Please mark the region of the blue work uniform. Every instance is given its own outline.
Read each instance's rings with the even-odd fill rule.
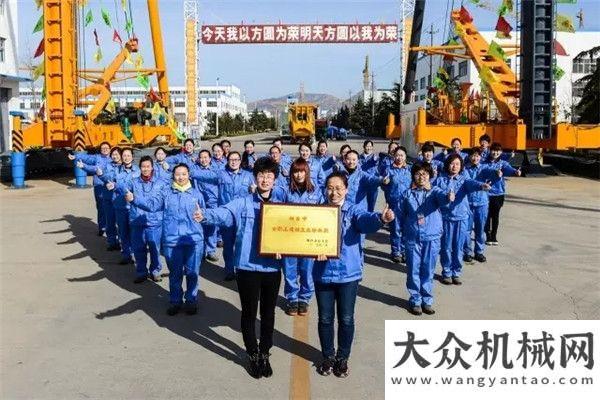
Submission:
[[[493,160],[488,159],[488,161],[483,164],[497,172],[502,170],[502,177],[492,182],[491,188],[489,192],[489,200],[488,215],[485,227],[484,228],[488,241],[496,242],[497,233],[499,225],[500,210],[504,202],[504,196],[506,192],[506,185],[505,176],[513,176],[517,174],[517,169],[515,169],[506,161],[501,159]]]
[[[213,156],[211,158],[211,165],[212,165],[216,168],[220,169],[224,169],[227,165],[227,161],[226,157],[221,157],[220,159]]]
[[[346,174],[348,182],[348,192],[345,198],[354,204],[361,206],[365,211],[367,208],[367,200],[366,200],[368,193],[378,190],[383,178],[373,175],[368,174],[361,170],[359,165],[354,171],[350,172],[345,168],[339,171]]]
[[[438,153],[434,158],[436,160],[443,162],[451,155],[455,153],[456,152],[452,149],[445,154],[442,152]],[[465,151],[461,151],[457,154],[459,154],[463,161],[463,163],[466,163],[468,158],[468,153],[464,152]]]
[[[395,257],[400,256],[405,254],[404,245],[402,239],[402,220],[399,206],[404,192],[410,188],[412,182],[411,169],[411,165],[406,165],[398,168],[395,164],[391,164],[385,172],[385,176],[389,176],[391,182],[387,185],[383,185],[384,194],[387,203],[396,215],[396,219],[389,224],[390,230],[391,257]]]
[[[194,185],[202,194],[207,208],[215,208],[218,206],[219,190],[219,175],[220,169],[211,163],[206,167],[196,164],[190,171],[190,178],[193,179]],[[217,227],[209,225],[203,225],[205,244],[205,255],[215,255],[217,245],[218,233]]]
[[[403,223],[403,238],[406,254],[407,278],[407,287],[410,297],[409,302],[411,306],[433,305],[433,282],[435,267],[440,250],[440,243],[443,231],[443,226],[440,208],[448,204],[449,202],[447,193],[437,187],[433,187],[429,190],[413,187],[405,192],[401,200],[400,210]]]
[[[316,185],[320,190],[324,189],[326,177],[324,172],[322,168],[321,162],[317,159],[311,156],[307,161],[310,170],[310,174],[311,178]],[[291,169],[291,164],[290,167]]]
[[[373,153],[369,154],[362,153],[359,157],[359,161],[361,169],[367,173],[373,175],[378,175],[378,169],[379,157]],[[380,190],[374,190],[367,195],[367,211],[373,212],[375,207],[379,191]]]
[[[188,153],[182,150],[182,151],[174,155],[166,157],[164,161],[169,165],[169,169],[172,171],[176,165],[180,164],[184,164],[191,168],[195,163],[198,156],[194,153]]]
[[[103,169],[103,174],[99,178],[103,183],[101,196],[106,223],[106,237],[108,246],[115,246],[119,243],[115,210],[113,202],[113,192],[106,187],[106,183],[111,182],[110,178],[116,173],[114,171],[121,165],[112,161],[106,165],[105,169]]]
[[[325,181],[329,175],[333,172],[336,171],[335,167],[336,163],[335,158],[332,156],[327,154],[324,156],[315,156],[315,159],[319,161],[321,164],[322,169],[325,176]]]
[[[138,207],[134,204],[130,204],[129,215],[129,223],[131,230],[131,246],[136,262],[136,277],[144,277],[150,274],[155,277],[159,277],[162,267],[160,261],[160,249],[162,233],[163,211],[149,212]],[[126,191],[133,193],[134,198],[141,197],[145,198],[155,196],[163,191],[167,182],[153,174],[149,181],[145,181],[140,177],[134,178],[126,182]],[[147,266],[147,258],[148,252],[150,255],[150,267]]]
[[[162,211],[163,215],[162,234],[162,248],[169,271],[170,304],[181,305],[183,302],[194,305],[197,301],[199,286],[199,273],[204,251],[204,241],[202,225],[193,219],[194,214],[198,208],[205,209],[204,196],[194,186],[182,191],[170,186],[165,186],[162,191],[150,197],[134,197],[133,204],[141,209],[151,212],[157,212]],[[184,294],[182,287],[184,274],[186,279],[186,289]]]
[[[441,160],[432,159],[430,163],[431,166],[434,172],[434,176],[430,177],[430,182],[433,186],[434,185],[437,178],[439,176],[444,172],[444,162],[440,161]]]
[[[278,164],[279,172],[274,185],[285,191],[289,184],[289,174],[291,165],[291,161],[287,161],[282,158]]]
[[[444,278],[449,277],[460,277],[462,270],[464,243],[468,233],[468,223],[471,211],[469,206],[468,195],[482,189],[482,183],[471,179],[464,172],[452,177],[445,173],[439,176],[436,180],[436,186],[446,192],[454,191],[455,195],[455,200],[441,208],[444,232],[441,245],[440,260],[442,267],[442,274]]]
[[[97,210],[97,221],[99,233],[102,233],[106,228],[106,219],[102,200],[102,196],[104,184],[102,180],[95,174],[98,167],[105,171],[107,165],[112,161],[108,155],[96,154],[91,155],[80,153],[75,155],[77,161],[82,161],[84,164],[84,170],[89,174],[93,174],[93,187],[96,210]]]
[[[312,274],[314,259],[313,257],[284,257],[284,274],[285,278],[284,293],[285,297],[289,303],[302,302],[308,304],[314,292],[314,284]],[[285,198],[285,203],[302,204],[311,204],[313,205],[320,204],[324,201],[321,189],[315,184],[313,179],[314,190],[312,192],[304,191],[292,191],[288,188]]]
[[[381,214],[368,212],[364,207],[352,204],[347,198],[341,208],[341,232],[340,237],[341,243],[339,259],[330,258],[325,261],[315,261],[313,268],[313,278],[315,282],[315,291],[318,308],[318,330],[322,353],[325,358],[331,358],[335,356],[345,359],[349,358],[355,330],[354,315],[354,309],[359,283],[362,279],[364,259],[362,237],[366,234],[375,232],[382,227]],[[338,347],[336,355],[334,343],[334,321],[337,307]]]
[[[169,169],[171,166],[163,160],[162,162],[154,161],[153,164],[153,173],[156,178],[162,180],[166,184],[170,185],[172,178],[172,173]],[[165,166],[167,167],[165,170]]]
[[[488,214],[489,196],[488,192],[482,190],[469,193],[468,199],[471,212],[469,217],[467,237],[465,241],[464,250],[464,255],[473,255],[473,248],[471,244],[471,232],[474,231],[474,244],[475,255],[483,255],[485,248],[485,242],[486,238],[484,229]],[[469,164],[464,170],[469,178],[481,182],[488,182],[492,183],[499,179],[497,172],[484,164],[475,165]]]
[[[128,185],[128,181],[140,176],[140,168],[133,163],[130,168],[126,168],[124,165],[120,165],[116,168],[112,170],[108,179],[116,184],[112,195],[118,231],[119,240],[121,248],[121,256],[123,261],[131,261],[132,257],[131,238],[130,234],[129,213],[130,206],[125,200],[125,189]]]

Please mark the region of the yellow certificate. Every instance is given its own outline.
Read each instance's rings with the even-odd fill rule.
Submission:
[[[278,204],[261,203],[259,250],[260,255],[274,255],[278,253],[284,256],[300,256],[315,257],[319,255],[325,255],[331,258],[339,258],[340,240],[340,214],[339,207],[322,205]]]

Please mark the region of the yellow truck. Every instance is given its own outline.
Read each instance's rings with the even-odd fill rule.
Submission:
[[[315,123],[318,108],[316,104],[307,103],[288,104],[288,117],[289,133],[291,136],[291,143],[298,143],[302,142],[312,144],[314,141],[316,129]]]

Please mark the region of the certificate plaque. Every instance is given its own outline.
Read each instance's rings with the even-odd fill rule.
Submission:
[[[278,253],[285,256],[315,257],[322,254],[330,258],[338,258],[340,249],[340,208],[336,206],[274,203],[261,203],[259,242],[259,255],[264,256],[270,256]]]

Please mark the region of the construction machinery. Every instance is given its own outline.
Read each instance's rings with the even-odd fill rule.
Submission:
[[[418,46],[412,40],[406,76],[404,106],[400,124],[396,125],[395,116],[390,114],[386,135],[389,139],[401,139],[404,143],[411,142],[415,147],[429,141],[448,147],[452,138],[459,137],[466,148],[479,146],[478,138],[485,133],[508,150],[571,150],[600,148],[600,125],[578,125],[567,123],[552,123],[552,52],[553,12],[551,2],[523,2],[522,4],[523,20],[531,22],[523,25],[520,45],[507,43],[499,44],[506,56],[520,53],[523,60],[520,70],[521,76],[520,80],[503,58],[489,53],[490,45],[479,32],[466,8],[451,11],[451,19],[456,37],[463,43],[451,43],[441,46]],[[463,59],[472,61],[485,83],[486,91],[480,94],[473,90],[469,82],[455,83],[454,90],[449,90],[448,86],[432,89],[428,100],[429,106],[427,111],[424,102],[409,104],[413,90],[417,52],[442,56],[446,59]],[[423,12],[425,0],[417,0],[415,4],[415,22]],[[413,24],[413,36],[419,28],[418,24]],[[496,112],[492,120],[491,109]],[[448,77],[447,84],[453,77]],[[447,72],[440,68],[442,74]]]
[[[23,116],[17,112],[13,117],[13,151],[22,152],[32,148],[52,149],[61,148],[70,148],[80,151],[97,146],[105,140],[112,145],[143,146],[157,143],[176,144],[181,135],[177,132],[171,109],[158,5],[158,0],[148,0],[147,4],[155,64],[155,68],[127,68],[123,66],[138,52],[140,40],[128,30],[128,39],[122,43],[121,50],[104,69],[81,69],[78,51],[80,47],[78,30],[84,26],[78,21],[82,16],[78,7],[85,7],[87,2],[76,0],[43,0],[40,5],[43,11],[44,79],[44,92],[46,96],[43,117],[39,117],[27,126],[23,122]],[[151,86],[145,102],[127,107],[115,106],[110,90],[112,84],[129,79],[146,79],[155,74],[159,89],[155,92]],[[149,124],[150,113],[144,109],[150,107],[158,108],[164,116],[162,123]],[[129,14],[132,19],[130,5]]]
[[[316,130],[315,122],[317,118],[317,114],[318,108],[316,104],[310,103],[296,103],[288,105],[288,117],[289,133],[291,136],[291,143],[302,143],[312,144],[314,141]]]

